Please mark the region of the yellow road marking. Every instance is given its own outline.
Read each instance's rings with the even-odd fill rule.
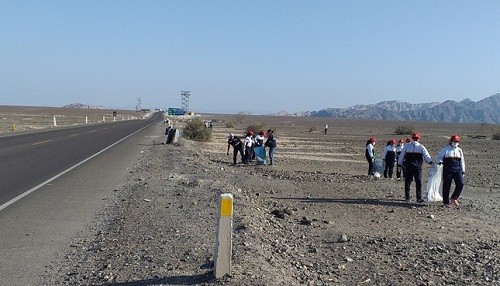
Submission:
[[[47,143],[53,141],[51,140],[45,140],[47,141],[42,141],[31,144],[33,145],[37,145]]]

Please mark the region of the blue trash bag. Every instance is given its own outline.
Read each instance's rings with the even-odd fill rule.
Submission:
[[[266,153],[265,147],[254,147],[254,151],[257,164],[259,165],[263,165],[267,164]]]

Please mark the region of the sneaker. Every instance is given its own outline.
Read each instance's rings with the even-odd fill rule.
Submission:
[[[449,204],[444,204],[443,207],[447,208],[451,208],[451,205]]]
[[[451,199],[451,204],[456,205],[454,206],[459,206],[458,200],[456,199]]]
[[[421,199],[420,199],[416,202],[419,203],[425,203],[425,200]]]

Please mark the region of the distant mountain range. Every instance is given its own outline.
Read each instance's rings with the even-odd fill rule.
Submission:
[[[491,96],[475,102],[469,99],[466,99],[459,102],[448,100],[441,103],[437,102],[417,104],[397,101],[385,101],[374,104],[366,105],[357,105],[345,108],[328,108],[316,111],[299,112],[294,114],[290,114],[285,111],[280,112],[275,115],[288,116],[330,117],[339,118],[347,118],[370,119],[407,121],[425,121],[444,122],[467,123],[481,123],[500,124],[500,93]]]

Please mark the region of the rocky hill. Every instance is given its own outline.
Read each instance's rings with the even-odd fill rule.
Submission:
[[[451,122],[460,123],[481,123],[500,124],[500,93],[499,93],[476,102],[468,99],[458,102],[450,100],[441,103],[437,102],[417,104],[397,101],[384,101],[379,103],[368,105],[357,105],[345,108],[328,108],[316,111],[311,111],[296,113],[295,116],[350,118],[392,120],[417,121]],[[286,112],[280,112],[281,116]]]
[[[88,105],[80,103],[71,103],[73,104],[69,104],[62,107],[65,108],[72,108],[89,109],[106,109],[102,106],[96,106]]]

